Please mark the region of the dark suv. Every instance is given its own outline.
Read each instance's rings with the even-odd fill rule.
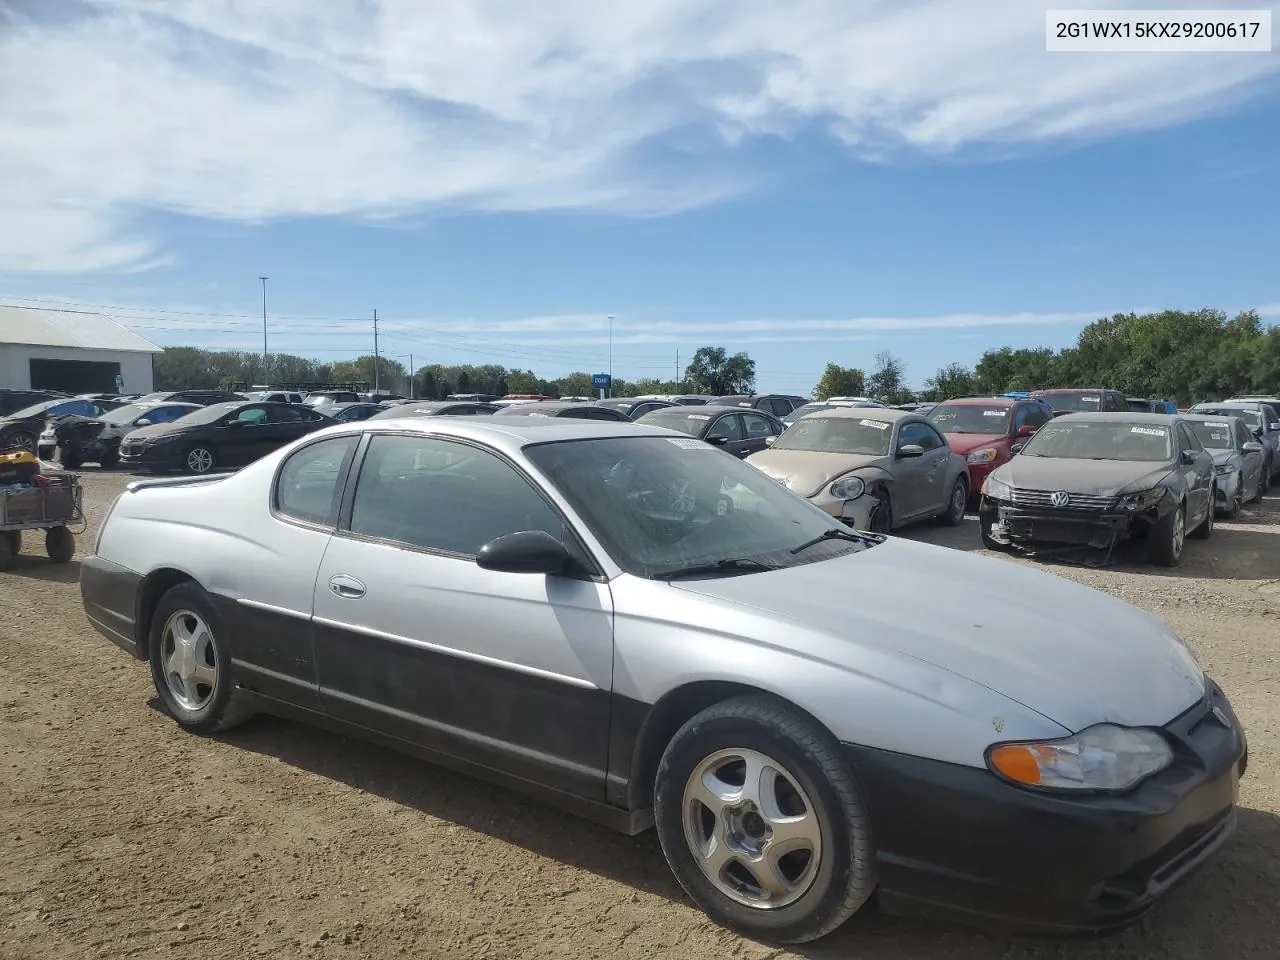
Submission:
[[[1032,394],[1033,398],[1046,402],[1053,411],[1055,417],[1070,413],[1095,412],[1129,412],[1130,409],[1125,395],[1115,390],[1103,388],[1060,388],[1036,391]]]
[[[713,398],[707,405],[721,405],[760,410],[779,419],[789,414],[793,410],[810,402],[804,398],[792,395],[731,395]]]
[[[0,389],[0,417],[6,417],[13,413],[43,402],[67,396],[53,391],[39,390],[9,389]]]

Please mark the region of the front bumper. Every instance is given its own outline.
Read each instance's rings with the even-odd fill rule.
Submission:
[[[125,467],[168,468],[172,469],[180,467],[182,463],[182,444],[175,442],[141,445],[124,442],[119,449],[119,463]]]
[[[1222,511],[1228,510],[1239,493],[1239,485],[1240,475],[1234,471],[1226,474],[1217,474],[1215,478],[1214,491],[1215,509]]]
[[[1010,546],[1026,548],[1042,544],[1110,549],[1139,533],[1143,533],[1160,518],[1164,505],[1141,512],[1127,511],[1062,510],[1016,506],[1005,501],[996,501],[984,496],[979,507],[979,521],[995,540]]]
[[[810,498],[810,502],[832,516],[843,521],[847,525],[859,530],[869,530],[869,523],[877,502],[876,498],[866,493],[854,500],[842,500],[832,497],[825,492]]]
[[[963,919],[985,918],[1020,928],[1050,933],[1097,932],[1127,925],[1142,916],[1172,887],[1213,855],[1235,830],[1239,778],[1247,768],[1247,742],[1227,699],[1210,681],[1205,699],[1162,728],[1175,750],[1175,764],[1125,794],[1077,796],[1037,792],[1012,786],[985,770],[848,745],[844,748],[869,798],[879,851],[881,905],[891,911],[920,911]],[[1225,726],[1214,716],[1215,707],[1228,719]]]

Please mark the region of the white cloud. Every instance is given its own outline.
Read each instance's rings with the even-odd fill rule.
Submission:
[[[740,147],[754,136],[787,134],[816,122],[864,158],[947,154],[963,147],[1091,138],[1178,122],[1232,105],[1280,70],[1273,55],[1046,55],[1042,9],[1018,0],[655,0],[556,0],[540,4],[506,0],[65,0],[26,18],[0,12],[0,204],[8,229],[0,240],[0,269],[81,271],[146,265],[162,253],[160,240],[138,234],[138,213],[156,211],[243,222],[301,216],[395,217],[440,207],[491,210],[587,209],[633,215],[659,215],[751,190],[758,177]]]

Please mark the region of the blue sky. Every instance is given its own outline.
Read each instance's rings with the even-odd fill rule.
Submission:
[[[220,0],[60,0],[17,4],[0,36],[0,185],[0,302],[97,304],[158,343],[261,349],[261,274],[268,274],[270,349],[335,359],[372,349],[371,310],[378,308],[385,352],[407,362],[500,362],[550,375],[607,368],[609,315],[616,376],[669,376],[701,344],[746,350],[756,359],[761,389],[808,392],[827,361],[869,367],[879,349],[900,355],[917,383],[951,360],[970,364],[989,346],[1066,346],[1089,319],[1122,309],[1255,308],[1280,321],[1275,253],[1280,241],[1280,54],[1045,54],[1043,7],[990,0],[980,21],[966,0],[910,2],[651,0],[604,5],[566,0],[539,11],[515,0],[421,4],[403,0]]]

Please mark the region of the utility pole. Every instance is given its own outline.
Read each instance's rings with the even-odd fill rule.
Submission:
[[[264,388],[270,388],[270,381],[268,373],[268,343],[267,320],[267,292],[266,285],[269,277],[265,276],[258,277],[262,283],[263,297],[263,372]]]
[[[378,335],[378,321],[376,307],[373,312],[374,355],[374,361],[373,391],[376,395],[379,389],[379,358]]]
[[[680,375],[679,350],[678,347],[675,352],[675,375],[673,381],[676,385],[677,392],[679,391]]]
[[[410,365],[409,365],[410,399],[416,399],[416,376],[412,352],[409,356]]]

